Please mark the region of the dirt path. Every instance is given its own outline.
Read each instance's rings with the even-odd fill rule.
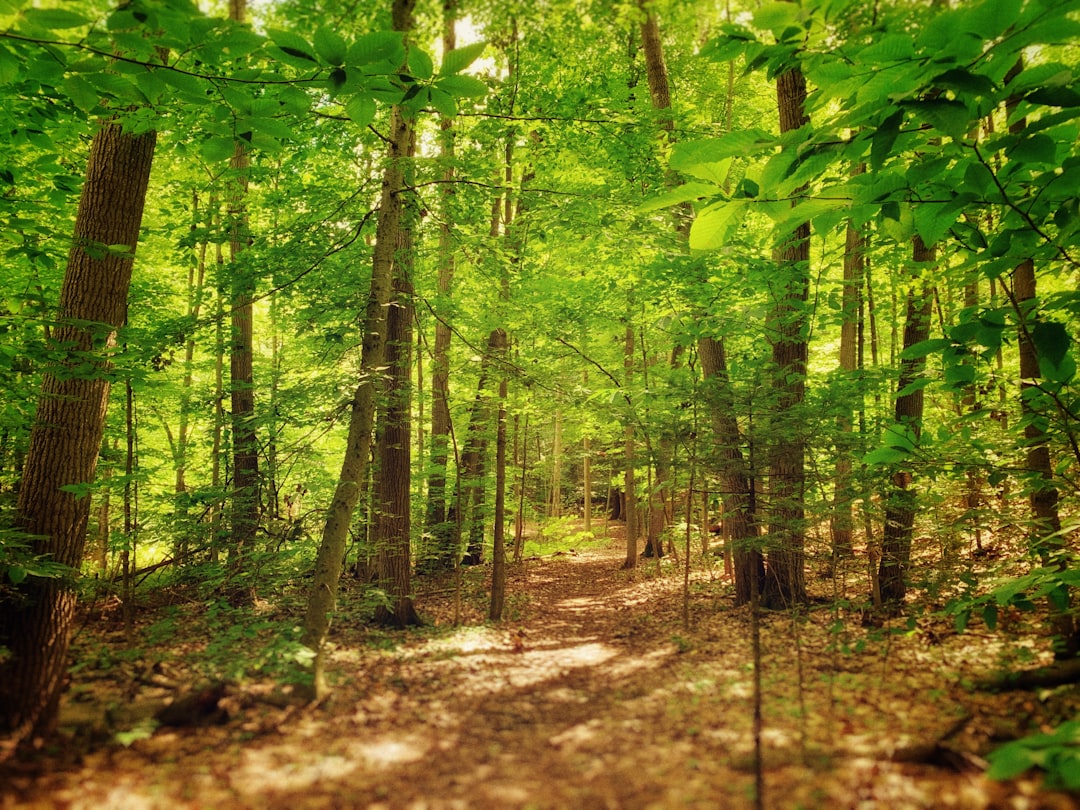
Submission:
[[[337,628],[332,665],[339,682],[331,698],[321,706],[275,709],[234,694],[234,718],[226,725],[202,729],[162,730],[125,748],[112,743],[46,775],[14,775],[0,807],[133,808],[554,808],[738,808],[751,806],[752,768],[750,648],[746,612],[731,609],[728,591],[708,571],[695,573],[691,605],[692,631],[681,631],[681,579],[669,566],[659,578],[651,561],[632,574],[618,570],[623,553],[615,541],[607,548],[526,563],[512,571],[507,621],[498,626],[475,625],[425,631],[391,650],[372,649],[365,628]],[[916,640],[891,642],[888,651],[837,658],[827,616],[795,632],[789,617],[778,615],[765,620],[766,807],[996,807],[1006,794],[980,775],[894,761],[898,752],[938,738],[971,712],[953,678],[947,644],[928,650]],[[437,617],[452,615],[450,597],[420,594]],[[483,611],[483,586],[479,582],[464,604],[470,621]],[[1025,799],[1017,807],[1043,806]]]

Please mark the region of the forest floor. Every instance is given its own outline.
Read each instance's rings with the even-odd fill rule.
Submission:
[[[100,619],[86,625],[73,646],[78,659],[64,712],[68,743],[0,769],[0,807],[127,808],[681,808],[751,808],[755,781],[750,610],[736,607],[720,561],[692,572],[684,626],[683,570],[674,560],[640,560],[637,570],[620,571],[624,546],[614,531],[611,539],[581,550],[512,565],[506,620],[487,624],[484,569],[470,569],[455,601],[452,581],[418,584],[417,605],[432,624],[416,631],[392,633],[338,620],[330,665],[336,686],[330,697],[314,706],[281,700],[280,687],[271,678],[243,677],[229,682],[211,726],[154,728],[144,721],[177,693],[177,682],[198,679],[190,663],[214,644],[192,603],[140,618],[137,655],[105,655],[123,633]],[[958,637],[945,617],[870,629],[830,605],[802,613],[765,613],[761,619],[764,807],[774,808],[1064,808],[1077,806],[1075,797],[1040,791],[1037,776],[996,784],[982,775],[980,757],[997,744],[1077,713],[1080,692],[1074,685],[1038,693],[977,691],[971,681],[992,674],[1025,645],[1023,629],[1011,639],[974,631]],[[290,618],[279,605],[266,604],[267,622],[233,635],[215,655],[250,659],[263,647],[265,629]]]

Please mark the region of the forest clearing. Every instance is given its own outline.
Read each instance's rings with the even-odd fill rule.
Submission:
[[[281,686],[258,676],[231,683],[220,700],[221,718],[196,709],[155,730],[145,722],[170,701],[187,696],[215,662],[198,603],[146,611],[137,631],[137,656],[122,657],[123,633],[115,615],[89,619],[75,641],[78,659],[94,662],[110,647],[114,663],[89,665],[75,673],[61,722],[69,741],[20,771],[8,771],[4,808],[590,808],[752,807],[754,794],[753,661],[749,615],[734,605],[721,560],[692,573],[688,629],[683,629],[682,572],[674,561],[621,571],[621,537],[513,565],[509,579],[513,608],[502,625],[484,624],[486,584],[479,569],[465,576],[459,626],[453,626],[454,598],[449,592],[417,594],[431,610],[429,627],[398,637],[350,621],[332,636],[333,694],[318,704],[266,699]],[[993,693],[973,687],[974,680],[993,678],[1033,642],[1032,627],[1014,626],[1006,643],[985,633],[957,635],[948,617],[927,615],[910,631],[901,623],[867,630],[822,602],[802,616],[770,611],[762,620],[764,806],[780,808],[1067,808],[1075,805],[1065,793],[1040,792],[1037,778],[1001,783],[985,778],[983,755],[996,744],[1074,716],[1080,703],[1076,685],[1054,690]],[[257,657],[274,636],[261,634],[215,655]],[[270,623],[287,621],[296,593],[261,608]],[[153,629],[167,614],[175,617],[169,633]]]
[[[77,806],[670,807],[1068,807],[1080,793],[1080,30],[1080,0],[148,0],[0,0],[0,536],[0,758],[6,802]]]

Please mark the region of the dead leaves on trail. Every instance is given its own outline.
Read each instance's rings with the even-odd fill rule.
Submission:
[[[668,560],[621,572],[622,546],[617,540],[608,547],[511,566],[507,622],[483,624],[486,593],[482,568],[465,572],[461,601],[455,605],[453,586],[421,582],[418,604],[437,620],[434,627],[394,635],[338,621],[329,660],[336,691],[320,706],[294,703],[272,683],[234,683],[215,694],[212,710],[228,713],[225,724],[162,729],[125,747],[100,740],[89,743],[80,763],[45,757],[43,773],[25,770],[9,779],[1,806],[252,808],[597,808],[748,807],[754,768],[751,709],[753,684],[748,610],[732,608],[731,589],[716,570],[697,568],[692,576],[688,629],[683,627],[682,577]],[[1063,807],[1068,798],[1038,793],[1033,778],[1002,786],[984,779],[978,759],[991,745],[1026,732],[1053,714],[1075,710],[1080,699],[1072,686],[1041,694],[971,692],[965,680],[988,675],[1004,651],[998,638],[954,635],[947,627],[907,625],[869,630],[826,607],[801,615],[772,613],[762,616],[765,803],[769,808]],[[89,665],[77,671],[73,694],[89,707],[106,686]],[[127,688],[136,702],[168,688],[150,679]],[[189,643],[177,623],[176,648]],[[473,623],[454,628],[455,611]],[[174,681],[179,668],[158,674]]]

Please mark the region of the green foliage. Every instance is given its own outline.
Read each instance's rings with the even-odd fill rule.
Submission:
[[[1080,719],[1063,723],[1051,732],[1034,734],[1006,744],[996,749],[987,756],[990,766],[986,773],[990,779],[1005,780],[1014,778],[1034,768],[1044,771],[1045,785],[1050,789],[1072,791],[1080,790]]]
[[[22,583],[29,577],[48,579],[71,578],[76,572],[68,566],[53,560],[48,556],[34,553],[34,537],[10,528],[0,527],[0,593]]]

